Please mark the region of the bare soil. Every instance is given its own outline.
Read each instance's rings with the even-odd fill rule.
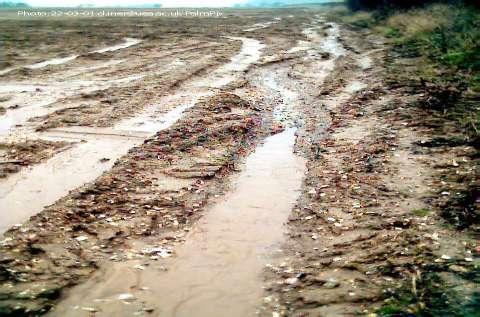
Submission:
[[[228,297],[230,288],[249,294],[259,316],[389,316],[384,311],[400,306],[414,314],[438,299],[448,302],[451,291],[460,296],[459,305],[466,305],[474,294],[478,277],[478,194],[468,189],[477,183],[478,154],[474,144],[454,139],[459,133],[453,124],[416,106],[428,95],[405,85],[388,85],[390,56],[388,47],[382,38],[327,21],[322,8],[280,10],[227,11],[228,19],[139,19],[99,20],[36,20],[33,25],[11,18],[0,29],[8,34],[5,67],[20,67],[1,75],[0,100],[5,113],[0,116],[0,140],[6,149],[2,160],[22,161],[21,165],[41,164],[67,147],[102,139],[135,144],[115,162],[106,157],[99,164],[111,164],[102,175],[64,195],[22,224],[11,227],[0,240],[0,315],[11,316],[87,316],[130,315],[178,316],[183,304],[204,317],[226,309],[216,299]],[[300,190],[292,197],[296,202],[284,227],[275,222],[270,234],[284,230],[257,253],[228,247],[224,241],[241,241],[266,235],[266,224],[244,223],[248,209],[267,215],[283,208],[286,200],[268,196],[270,188],[264,191],[271,203],[266,211],[256,194],[238,204],[229,204],[229,197],[238,195],[238,181],[247,178],[248,158],[273,136],[293,130],[294,154],[306,165]],[[190,259],[202,259],[198,266],[206,265],[218,290],[201,296],[174,296],[185,288],[202,290],[205,284],[158,283],[165,276],[181,277],[181,264]],[[215,278],[222,267],[240,267],[249,263],[265,266],[261,275],[253,268],[241,277],[249,281],[235,287]],[[118,123],[131,118],[148,122],[162,119],[177,108],[179,119],[146,135],[143,121],[132,131],[114,130]],[[73,61],[31,70],[23,66],[66,55],[79,54]],[[88,53],[95,49],[120,43],[122,37],[141,39],[137,45],[105,53]],[[213,244],[206,228],[213,215],[225,220]],[[172,310],[165,313],[155,301],[162,293],[172,297]],[[64,44],[51,43],[52,29],[65,29]],[[213,246],[221,248],[210,265],[207,256],[193,257]],[[252,307],[244,303],[232,301],[232,317]],[[271,157],[260,162],[266,167],[282,161]],[[0,208],[7,222],[10,206]],[[221,218],[233,210],[243,216]],[[33,37],[27,45],[24,36]]]
[[[37,164],[53,156],[60,151],[65,150],[70,144],[67,142],[56,142],[40,140],[28,140],[30,141],[15,143],[0,143],[0,178],[5,178],[10,174],[20,171],[22,167]]]

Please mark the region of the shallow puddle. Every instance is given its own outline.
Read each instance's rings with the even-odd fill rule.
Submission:
[[[0,76],[8,73],[16,69],[14,67],[10,67],[8,68],[7,68],[0,70]]]
[[[153,309],[155,316],[194,316],[198,317],[225,316],[233,317],[254,316],[263,294],[261,274],[271,255],[278,249],[283,237],[283,226],[298,196],[305,169],[305,161],[292,153],[295,140],[295,129],[292,128],[266,139],[246,161],[245,168],[236,181],[231,192],[226,195],[223,201],[213,206],[186,237],[186,242],[177,249],[176,256],[147,267],[143,270],[132,269],[137,261],[109,264],[108,270],[93,277],[86,283],[72,289],[69,294],[51,314],[53,316],[84,316],[88,314],[80,307],[92,307],[97,311],[96,316],[123,316],[142,315],[145,308]],[[128,302],[121,300],[123,294],[128,294]]]
[[[98,177],[103,172],[112,167],[115,159],[101,164],[100,160],[104,158],[116,158],[126,153],[129,149],[138,139],[129,140],[121,139],[107,139],[103,138],[79,144],[70,149],[56,155],[44,163],[25,169],[18,173],[12,175],[0,183],[0,201],[1,211],[0,234],[13,225],[21,223],[31,216],[41,211],[43,207],[51,204],[71,190]]]
[[[228,37],[229,39],[234,40],[242,41],[242,47],[240,52],[232,58],[230,62],[221,68],[226,71],[244,71],[260,58],[261,50],[266,46],[258,40],[249,38],[237,37]]]
[[[80,55],[74,55],[63,58],[56,58],[37,63],[30,65],[26,66],[27,68],[32,69],[37,69],[45,67],[51,65],[59,65],[73,60],[77,58]]]
[[[262,281],[260,276],[271,255],[278,247],[283,235],[283,226],[298,196],[305,168],[305,162],[292,152],[295,141],[294,128],[284,132],[266,139],[265,144],[261,146],[247,159],[245,169],[241,174],[232,192],[225,197],[225,201],[213,207],[186,238],[186,242],[178,251],[178,258],[172,261],[173,265],[168,267],[169,271],[159,276],[148,271],[141,275],[142,282],[153,291],[156,297],[152,304],[158,305],[160,316],[253,316],[262,296]]]
[[[0,206],[4,206],[1,210],[2,214],[0,224],[0,234],[13,225],[24,222],[28,217],[41,211],[43,207],[52,204],[59,198],[67,194],[71,190],[93,180],[112,167],[116,159],[127,153],[129,149],[142,143],[148,137],[158,131],[166,129],[176,122],[181,116],[186,107],[182,105],[166,113],[156,126],[147,125],[145,129],[136,129],[132,126],[124,125],[125,128],[129,127],[133,129],[124,133],[120,130],[91,128],[86,127],[82,128],[75,127],[50,131],[44,134],[44,139],[56,141],[73,141],[79,142],[70,149],[56,155],[44,163],[31,167],[9,177],[0,183]],[[133,132],[150,132],[139,136]]]
[[[0,86],[0,94],[11,94],[15,93],[11,99],[6,102],[6,106],[13,106],[13,109],[8,109],[4,115],[0,117],[0,137],[6,136],[10,134],[18,134],[22,133],[33,134],[27,128],[22,131],[16,131],[15,126],[20,126],[27,125],[29,119],[46,115],[70,106],[68,104],[60,103],[55,103],[63,98],[83,93],[87,94],[96,91],[100,91],[116,85],[126,85],[134,81],[139,80],[145,76],[141,75],[133,75],[117,79],[101,80],[74,80],[66,82],[54,82],[47,85],[30,85],[22,83],[4,85]],[[33,130],[34,126],[29,127]]]
[[[240,72],[247,70],[253,63],[257,62],[262,54],[262,49],[266,46],[258,40],[249,38],[239,37],[226,37],[229,39],[243,42],[239,53],[232,57],[230,62],[220,67],[206,77],[195,84],[196,87],[219,88],[227,85],[237,79]]]
[[[350,94],[356,93],[357,92],[367,87],[368,86],[364,83],[360,81],[356,80],[352,81],[353,82],[348,83],[344,90],[346,92]]]
[[[267,28],[273,24],[277,23],[282,19],[280,18],[279,18],[274,21],[270,21],[262,23],[257,23],[252,25],[248,28],[243,30],[245,32],[251,32],[256,30],[261,29]]]
[[[342,44],[339,42],[338,38],[340,35],[340,33],[338,25],[334,23],[329,23],[330,27],[328,31],[328,35],[321,43],[321,48],[327,52],[334,56],[332,57],[338,58],[338,57],[346,54],[346,51]]]
[[[263,84],[272,91],[276,94],[278,94],[280,98],[279,102],[273,110],[273,119],[277,122],[289,127],[296,126],[300,123],[300,119],[296,111],[296,104],[298,100],[298,94],[294,91],[287,88],[279,84],[272,73],[267,73],[263,79]],[[280,76],[277,73],[276,76]]]
[[[319,17],[315,22],[316,26],[309,27],[305,28],[302,32],[308,40],[308,41],[299,40],[296,46],[289,49],[286,53],[293,53],[301,51],[307,51],[310,57],[312,57],[318,54],[318,48],[325,52],[329,53],[333,57],[323,62],[330,64],[329,68],[333,68],[333,63],[335,59],[342,55],[345,55],[346,51],[342,45],[338,40],[340,34],[338,25],[334,23],[328,23],[329,27],[326,31],[327,35],[326,37],[318,35],[318,31],[320,27],[325,25],[323,18]]]
[[[134,45],[138,44],[142,41],[140,39],[130,38],[124,38],[124,43],[121,43],[116,45],[110,46],[97,50],[90,52],[93,53],[102,53],[114,51],[121,49],[127,48]]]
[[[181,93],[173,95],[169,95],[163,98],[157,103],[149,107],[138,115],[130,119],[124,120],[115,126],[113,130],[132,132],[141,132],[152,133],[166,128],[179,119],[187,109],[193,107],[200,98],[206,96],[207,93],[189,94],[185,93]],[[159,115],[158,112],[166,108],[174,108],[164,115]]]

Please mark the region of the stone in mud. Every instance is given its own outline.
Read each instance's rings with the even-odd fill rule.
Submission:
[[[337,280],[333,278],[329,278],[323,285],[324,288],[331,289],[338,287],[340,284]]]

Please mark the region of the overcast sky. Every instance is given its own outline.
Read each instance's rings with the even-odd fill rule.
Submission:
[[[164,7],[226,7],[234,4],[246,2],[248,0],[26,0],[25,2],[33,6],[77,6],[81,4],[92,4],[96,6],[124,6],[138,4],[136,5],[145,4],[155,4],[160,3]]]

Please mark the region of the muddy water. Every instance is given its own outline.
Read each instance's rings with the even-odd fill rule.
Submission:
[[[227,38],[233,41],[242,41],[242,46],[240,52],[236,55],[232,57],[230,62],[220,67],[204,79],[196,83],[196,87],[216,88],[220,88],[223,86],[227,85],[236,79],[240,73],[246,70],[254,63],[259,60],[262,53],[262,49],[266,46],[259,41],[255,39],[239,37],[229,37]]]
[[[73,55],[63,58],[56,58],[48,60],[34,64],[26,66],[28,68],[33,69],[37,69],[45,67],[51,65],[57,65],[61,64],[66,63],[75,59],[80,55]]]
[[[280,18],[278,18],[274,21],[270,21],[262,23],[257,23],[252,25],[248,28],[243,30],[245,32],[251,32],[260,29],[268,28],[270,26],[276,23],[282,19]]]
[[[0,86],[0,94],[13,94],[13,98],[4,103],[6,107],[18,105],[12,109],[8,109],[6,113],[0,117],[0,136],[5,136],[9,134],[13,134],[25,133],[25,131],[20,131],[16,133],[15,128],[18,125],[25,125],[29,119],[40,116],[43,116],[66,107],[63,103],[55,104],[59,99],[83,93],[87,94],[96,91],[103,90],[116,85],[125,85],[133,81],[143,78],[143,75],[134,75],[118,79],[104,80],[78,80],[68,81],[67,83],[53,82],[46,85],[29,85],[22,83],[16,83]]]
[[[240,176],[234,190],[225,197],[225,201],[212,208],[188,237],[186,242],[178,251],[178,257],[166,273],[159,276],[151,272],[147,272],[141,277],[146,286],[152,290],[157,298],[156,302],[161,316],[253,316],[262,296],[260,275],[264,266],[268,263],[268,257],[276,248],[282,239],[284,222],[287,218],[298,196],[305,168],[305,162],[293,154],[294,137],[295,129],[291,129],[271,137],[247,159],[245,170]]]
[[[98,139],[93,142],[81,143],[69,150],[53,157],[44,164],[38,165],[15,174],[0,183],[0,199],[1,213],[0,232],[3,232],[11,226],[24,221],[30,216],[40,211],[44,206],[52,204],[60,197],[68,193],[68,191],[90,181],[113,165],[113,160],[103,163],[99,163],[100,159],[107,157],[116,157],[126,153],[131,146],[139,140],[111,139]]]
[[[144,139],[158,131],[168,128],[180,118],[185,106],[181,105],[164,115],[159,125],[151,126],[148,134],[137,136],[133,133],[122,134],[121,131],[97,129],[82,129],[77,133],[70,131],[54,130],[45,134],[44,140],[64,140],[78,142],[75,146],[68,150],[58,154],[43,164],[37,165],[13,175],[0,183],[0,203],[2,215],[0,223],[0,234],[11,226],[23,222],[30,216],[41,211],[43,207],[52,204],[71,190],[91,181],[113,166],[115,160],[127,153],[130,148],[143,143]],[[104,162],[104,158],[108,158],[110,161]]]
[[[124,38],[124,43],[122,43],[115,45],[107,47],[97,50],[90,52],[93,53],[102,53],[114,51],[121,49],[127,48],[134,45],[138,44],[142,41],[141,40],[133,38]]]
[[[169,126],[169,122],[174,122],[181,118],[185,110],[194,106],[197,101],[202,97],[204,97],[208,94],[204,92],[200,92],[196,94],[190,94],[184,91],[173,95],[168,95],[155,104],[149,107],[134,117],[121,122],[115,126],[114,130],[119,131],[124,131],[128,133],[135,132],[141,132],[152,133],[166,128]],[[161,117],[158,112],[166,108],[174,108],[169,112]]]
[[[0,204],[1,208],[0,229],[0,234],[13,225],[25,221],[28,217],[41,211],[44,206],[50,205],[73,189],[93,180],[111,167],[116,159],[122,156],[132,147],[142,143],[145,139],[160,130],[168,128],[181,117],[184,111],[195,104],[200,97],[210,94],[210,89],[220,80],[227,83],[234,79],[239,70],[243,70],[260,57],[260,53],[254,54],[253,47],[261,48],[259,41],[240,38],[245,45],[239,53],[233,57],[230,63],[215,72],[216,76],[208,77],[203,90],[196,88],[194,84],[189,83],[177,94],[160,99],[148,109],[131,119],[126,120],[111,129],[84,128],[76,132],[76,127],[30,135],[52,140],[78,141],[71,149],[60,153],[42,164],[34,166],[19,173],[12,175],[5,180],[0,182]],[[0,120],[0,135],[2,130],[8,133],[9,128],[18,123],[20,119],[25,120],[29,111],[9,112]],[[50,111],[43,107],[35,107],[39,111]],[[12,117],[11,113],[24,114],[19,117]],[[166,113],[158,113],[166,109],[173,109]],[[102,162],[104,158],[109,158],[108,162]],[[117,84],[125,79],[115,80]]]
[[[262,295],[262,281],[260,277],[263,269],[268,262],[269,257],[278,247],[283,235],[283,224],[287,218],[298,196],[305,169],[305,161],[292,153],[295,140],[295,129],[291,128],[277,135],[270,137],[248,158],[244,169],[236,181],[231,192],[225,196],[223,201],[213,206],[186,237],[186,242],[177,249],[176,256],[147,267],[141,271],[132,269],[138,261],[109,264],[107,271],[96,275],[86,283],[72,289],[51,315],[56,316],[88,316],[84,308],[97,310],[96,316],[125,316],[140,315],[145,308],[154,309],[154,316],[194,316],[198,317],[229,316],[254,316]],[[123,294],[129,294],[129,301],[119,300]]]
[[[267,73],[263,78],[263,83],[265,87],[271,90],[272,94],[277,94],[280,96],[280,100],[276,107],[273,110],[273,119],[277,122],[289,127],[297,126],[301,123],[295,108],[298,100],[298,93],[279,84],[273,73]],[[278,72],[275,76],[279,76]],[[286,74],[281,74],[284,75],[286,78]]]
[[[262,298],[262,272],[274,252],[278,249],[283,237],[283,226],[298,196],[305,170],[305,161],[293,154],[296,128],[290,128],[281,133],[266,139],[246,161],[245,168],[233,185],[233,190],[224,197],[222,201],[211,207],[185,238],[186,242],[177,249],[174,257],[147,264],[144,259],[120,263],[110,263],[87,282],[72,289],[51,315],[56,316],[86,316],[88,311],[96,310],[96,316],[121,316],[146,315],[145,311],[152,311],[154,316],[254,316]],[[295,124],[291,114],[298,96],[295,92],[278,84],[276,78],[267,76],[260,84],[279,96],[279,103],[275,109],[275,119],[291,125]],[[139,241],[132,241],[132,249],[138,249]],[[142,270],[136,269],[141,264]]]
[[[262,298],[262,285],[261,274],[271,255],[282,242],[283,226],[299,194],[306,163],[292,152],[295,141],[295,128],[290,128],[283,132],[268,138],[247,160],[244,170],[236,181],[231,192],[225,196],[224,200],[213,206],[186,237],[186,242],[177,249],[174,257],[158,261],[134,260],[118,263],[108,262],[92,279],[70,291],[50,315],[57,316],[89,316],[91,311],[97,311],[96,316],[120,316],[147,315],[146,311],[152,311],[155,316],[253,316]],[[261,46],[258,41],[247,42],[244,38],[241,54],[233,58],[231,63],[221,68],[199,86],[193,84],[172,100],[178,103],[171,118],[177,118],[192,104],[185,101],[184,93],[207,92],[219,83],[228,83],[235,79],[239,72],[248,68],[260,55]],[[281,105],[274,110],[275,119],[280,120],[282,115],[294,112],[292,104],[298,99],[297,92],[289,89],[282,81],[272,78],[265,78],[264,85],[281,97]],[[114,129],[130,132],[143,132],[158,128],[163,122],[154,122],[155,112],[146,112]],[[335,57],[342,55],[341,46],[327,44],[323,47]],[[330,66],[319,63],[322,73],[326,73]],[[132,248],[138,248],[142,241],[131,241]],[[322,48],[317,41],[313,47]],[[335,37],[335,29],[330,36]],[[286,122],[294,122],[291,117]]]
[[[346,55],[346,50],[338,40],[338,38],[339,34],[340,34],[338,25],[334,23],[327,24],[331,26],[328,32],[328,36],[322,41],[321,46],[322,49],[331,54],[336,58],[342,55]]]
[[[304,41],[300,40],[297,45],[289,49],[286,53],[294,53],[300,51],[307,51],[310,57],[315,56],[318,52],[318,48],[322,51],[330,53],[331,58],[323,62],[332,66],[329,67],[332,68],[336,58],[346,54],[346,52],[344,48],[338,40],[340,34],[338,25],[334,23],[325,24],[322,18],[319,18],[314,22],[315,26],[307,27],[301,32],[307,37],[308,41]],[[326,31],[327,35],[326,37],[320,36],[318,32],[324,24],[330,26]]]

